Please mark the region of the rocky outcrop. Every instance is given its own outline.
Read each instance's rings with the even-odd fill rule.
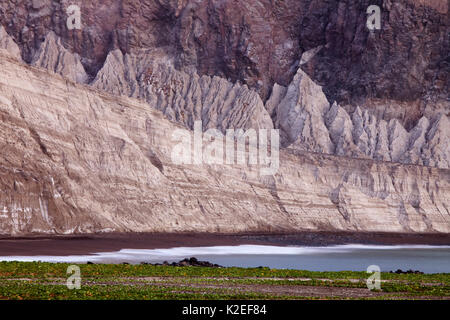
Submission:
[[[262,101],[257,93],[246,86],[238,83],[234,84],[220,77],[198,76],[195,72],[187,73],[176,70],[171,59],[159,52],[142,52],[138,54],[129,54],[123,55],[120,50],[115,50],[109,54],[103,67],[92,84],[96,88],[115,94],[139,98],[147,101],[149,105],[163,112],[167,117],[192,129],[196,120],[201,120],[204,129],[213,128],[223,131],[234,128],[240,129],[257,128],[273,129],[272,121]]]
[[[333,147],[328,131],[323,120],[325,115],[329,108],[329,103],[322,91],[321,87],[317,85],[300,69],[299,69],[293,81],[287,89],[285,96],[277,107],[277,114],[276,127],[280,128],[282,132],[282,141],[285,146],[292,145],[298,149],[331,154]]]
[[[334,154],[352,157],[366,157],[375,160],[417,164],[445,168],[450,168],[450,129],[448,116],[442,114],[438,115],[431,121],[425,117],[421,118],[415,127],[408,132],[397,119],[393,119],[388,122],[371,115],[369,111],[357,108],[350,118],[344,109],[334,104],[327,116],[326,120],[330,129],[331,136],[335,144]],[[442,125],[447,122],[447,126]],[[336,129],[340,127],[344,130]],[[434,134],[436,130],[440,131]]]
[[[103,67],[91,85],[117,95],[123,95],[142,99],[165,114],[167,118],[193,129],[194,120],[202,120],[204,129],[212,128],[224,131],[231,128],[273,128],[271,117],[275,127],[281,129],[282,146],[308,151],[352,157],[447,168],[450,166],[450,127],[444,126],[449,117],[442,113],[435,113],[430,119],[423,117],[408,132],[397,118],[386,121],[368,108],[357,107],[350,115],[347,110],[335,103],[331,106],[322,89],[300,68],[289,87],[284,87],[275,83],[272,93],[265,106],[255,91],[248,89],[246,85],[235,84],[218,77],[198,76],[194,71],[189,74],[174,68],[174,58],[169,58],[163,50],[149,50],[134,54],[123,54],[119,49],[109,54]],[[302,58],[302,64],[307,63],[323,48],[319,47],[305,53]]]
[[[61,43],[61,39],[56,36],[54,32],[49,32],[39,49],[32,60],[31,64],[40,67],[42,67],[59,74],[75,82],[84,83],[88,82],[89,78],[85,71],[78,54],[69,52]]]
[[[412,129],[407,131],[397,119],[385,120],[374,115],[369,108],[362,108],[358,107],[350,114],[335,102],[330,106],[321,87],[312,81],[300,68],[289,87],[285,88],[275,85],[272,96],[268,101],[266,107],[269,111],[275,114],[275,127],[280,129],[282,133],[282,145],[299,150],[333,154],[346,157],[361,158],[410,164],[417,164],[442,168],[450,168],[450,121],[447,115],[442,113],[437,113],[430,119],[422,117]]]
[[[173,140],[173,131],[183,127],[166,119],[162,113],[139,100],[110,94],[68,81],[43,69],[27,66],[0,52],[0,114],[2,121],[0,128],[0,220],[0,234],[27,235],[35,233],[60,234],[119,231],[212,232],[291,232],[303,230],[335,230],[405,232],[450,232],[450,171],[414,165],[404,165],[300,152],[290,149],[280,151],[280,169],[275,176],[261,176],[257,167],[236,165],[175,165],[170,158],[177,141]],[[440,120],[424,138],[433,139],[446,124]]]
[[[198,76],[194,70],[189,73],[177,70],[174,66],[175,59],[167,56],[166,51],[161,49],[153,49],[125,55],[119,50],[112,51],[108,56],[103,67],[91,84],[96,88],[118,95],[123,95],[141,99],[148,102],[150,106],[162,111],[166,117],[193,129],[195,120],[202,120],[204,130],[211,128],[223,130],[234,128],[280,128],[283,146],[302,150],[343,156],[447,168],[450,166],[450,129],[448,116],[441,110],[429,113],[429,118],[424,116],[408,131],[398,119],[385,120],[370,108],[358,106],[350,112],[336,103],[330,105],[321,87],[317,84],[300,68],[289,87],[274,84],[272,93],[265,106],[256,92],[245,85],[235,84],[218,77]],[[87,78],[78,56],[69,52],[62,46],[61,41],[51,32],[47,36],[34,60],[34,65],[41,66],[77,82],[86,82]],[[321,46],[304,53],[301,60],[301,65],[306,64],[321,51]],[[8,35],[3,32],[3,46],[17,55],[17,47]]]
[[[0,25],[0,50],[3,50],[8,54],[20,61],[22,61],[21,57],[21,53],[19,48],[12,38],[9,36],[3,26]]]

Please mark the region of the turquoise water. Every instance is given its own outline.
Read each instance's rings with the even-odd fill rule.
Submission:
[[[255,267],[285,268],[318,271],[366,271],[370,265],[378,265],[382,271],[394,271],[398,269],[406,270],[410,269],[417,270],[427,273],[450,273],[450,246],[383,246],[361,245],[347,245],[324,247],[268,246],[250,245],[241,245],[239,246],[190,247],[183,247],[167,249],[124,249],[114,252],[105,252],[86,255],[58,256],[16,256],[0,257],[0,261],[39,261],[85,263],[89,261],[96,263],[139,263],[143,262],[158,263],[165,261],[173,262],[194,256],[200,260],[204,260],[224,266]]]

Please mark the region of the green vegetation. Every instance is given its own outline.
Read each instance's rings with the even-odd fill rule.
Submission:
[[[450,299],[450,274],[401,274],[381,273],[382,282],[380,291],[371,291],[367,289],[366,280],[369,275],[364,272],[316,272],[296,270],[278,270],[266,268],[218,268],[133,265],[81,264],[81,289],[69,290],[66,285],[68,264],[58,263],[58,264],[34,262],[29,263],[19,262],[0,262],[0,299],[122,299]]]

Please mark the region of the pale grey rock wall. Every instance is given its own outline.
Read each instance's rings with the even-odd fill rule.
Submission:
[[[15,235],[28,235],[36,233],[63,234],[122,231],[128,232],[291,232],[306,230],[331,230],[369,232],[450,232],[450,170],[339,157],[313,153],[299,153],[292,149],[281,150],[279,171],[274,177],[261,177],[258,168],[235,165],[175,165],[171,160],[171,151],[178,142],[171,139],[174,130],[185,128],[167,119],[161,112],[149,107],[148,103],[124,96],[111,95],[91,87],[70,82],[43,69],[28,66],[0,53],[0,114],[2,118],[0,133],[0,234]],[[432,142],[446,124],[442,118],[427,136]]]
[[[17,59],[17,60],[22,61],[21,54],[20,50],[18,46],[14,41],[7,33],[5,29],[1,24],[0,26],[0,50],[4,50],[10,55]]]
[[[53,31],[50,31],[45,38],[39,49],[35,54],[31,63],[33,65],[44,68],[59,74],[73,81],[80,83],[84,83],[88,82],[89,78],[85,71],[78,54],[71,52],[64,48],[59,37],[57,37]]]
[[[286,96],[287,91],[286,87],[275,84],[273,88],[270,96],[265,105],[266,109],[271,117],[272,119],[276,119],[277,107],[280,103],[282,99]]]

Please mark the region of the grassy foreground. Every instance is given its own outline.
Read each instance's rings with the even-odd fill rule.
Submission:
[[[97,299],[150,299],[154,300],[161,299],[450,299],[450,274],[434,274],[430,275],[381,273],[381,290],[372,291],[367,288],[366,281],[370,274],[363,272],[315,272],[295,270],[280,270],[265,268],[218,268],[133,265],[80,264],[81,276],[81,289],[67,289],[66,280],[72,274],[67,274],[68,264],[58,263],[58,264],[35,262],[0,262],[0,299],[12,299],[16,300],[31,299],[49,300],[65,299],[88,300]]]

